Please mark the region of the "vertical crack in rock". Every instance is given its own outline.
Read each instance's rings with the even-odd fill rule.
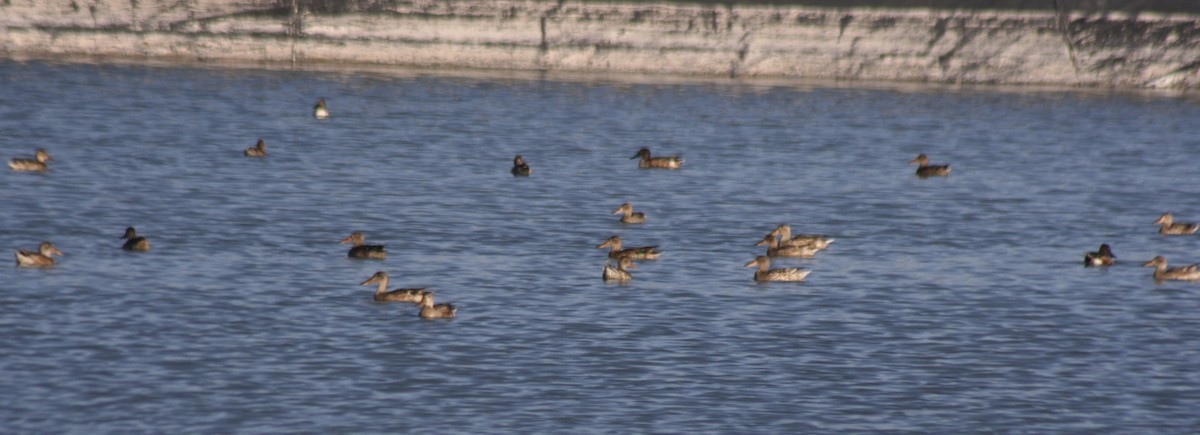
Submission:
[[[934,35],[927,44],[926,49],[924,54],[927,55],[931,53],[934,47],[945,35],[949,18],[938,18],[935,23],[933,31],[934,31]]]
[[[1053,0],[1053,4],[1056,16],[1056,26],[1061,36],[1065,46],[1074,71],[1077,84],[1081,82],[1081,69],[1077,58],[1075,45],[1071,39],[1071,35],[1068,23],[1070,11],[1060,4],[1060,0]]]
[[[854,18],[852,15],[848,14],[844,16],[839,20],[839,31],[837,40],[839,43],[843,35],[845,30]]]

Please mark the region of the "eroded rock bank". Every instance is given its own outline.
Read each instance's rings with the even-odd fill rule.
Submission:
[[[0,58],[33,58],[77,55],[186,61],[227,60],[303,64],[323,62],[517,70],[594,71],[762,77],[915,81],[949,83],[1032,84],[1120,87],[1191,88],[1200,85],[1200,13],[1177,7],[1159,11],[1068,9],[1059,1],[1008,1],[1023,9],[965,9],[880,7],[887,4],[908,5],[902,0],[849,1],[854,7],[830,7],[824,2],[725,3],[520,1],[489,1],[113,0],[0,0]]]

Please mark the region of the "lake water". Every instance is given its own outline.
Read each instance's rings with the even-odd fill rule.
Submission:
[[[0,267],[0,426],[2,432],[152,432],[797,433],[888,432],[1195,433],[1200,420],[1200,283],[1156,283],[1141,263],[1162,254],[1175,266],[1200,261],[1200,236],[1160,236],[1152,222],[1168,210],[1180,221],[1200,221],[1200,98],[1162,94],[765,83],[720,80],[649,83],[612,78],[576,79],[215,69],[0,62],[0,158],[29,157],[41,146],[53,156],[50,173],[1,173],[0,245],[15,251],[49,240],[67,255],[51,270]],[[754,244],[781,222],[799,233],[826,233],[837,240],[814,259],[777,259],[772,265],[812,269],[806,282],[756,284],[746,264],[764,251]],[[357,285],[380,269],[390,273],[393,287],[427,286],[460,307],[456,320],[422,321],[413,305],[373,303],[371,287]],[[605,251],[594,246],[617,234],[630,246],[659,245],[665,256],[641,263],[625,287],[601,282]],[[391,251],[386,261],[351,260],[338,242],[355,230]],[[679,171],[640,170],[630,157],[641,147],[687,159]],[[908,162],[921,152],[954,168],[948,178],[918,179]],[[1082,255],[1109,243],[1120,260],[1111,268],[1083,268]],[[124,253],[119,237],[132,225],[154,245],[150,253]],[[610,212],[625,201],[649,216],[646,225],[621,225]],[[515,179],[508,171],[517,153],[534,168],[533,177]],[[267,159],[241,156],[260,137],[269,145]],[[314,121],[311,106],[326,97],[332,117]]]

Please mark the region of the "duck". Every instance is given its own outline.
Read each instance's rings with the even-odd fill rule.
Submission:
[[[439,304],[435,304],[434,297],[434,292],[430,291],[424,291],[419,302],[421,306],[419,313],[420,317],[425,319],[448,318],[452,318],[456,317],[457,308],[452,304],[447,303]]]
[[[788,224],[782,224],[768,234],[768,236],[780,236],[779,246],[811,246],[819,250],[827,248],[835,239],[829,238],[823,235],[809,234],[792,235],[790,225]]]
[[[680,168],[684,161],[678,156],[652,157],[650,152],[647,148],[643,148],[630,159],[641,158],[639,165],[640,168],[655,168],[676,169]]]
[[[1156,269],[1153,275],[1156,281],[1170,280],[1191,281],[1200,281],[1200,265],[1194,264],[1186,266],[1169,268],[1164,257],[1157,256],[1142,265],[1145,267],[1155,267]]]
[[[634,224],[638,224],[645,223],[645,215],[641,212],[634,212],[631,204],[627,202],[622,204],[622,205],[610,214],[624,214],[620,220],[621,223]]]
[[[138,236],[134,227],[128,227],[125,231],[124,235],[121,238],[126,240],[122,247],[123,250],[130,251],[136,251],[145,252],[150,250],[151,248],[149,241],[144,237]]]
[[[1103,266],[1112,265],[1116,258],[1108,244],[1102,244],[1099,248],[1097,252],[1089,252],[1085,254],[1084,263],[1085,266]]]
[[[928,157],[924,154],[920,154],[908,163],[917,163],[919,166],[916,171],[916,175],[922,178],[933,176],[948,176],[951,171],[950,165],[930,165]]]
[[[772,257],[787,257],[810,258],[814,257],[816,253],[822,250],[814,245],[802,245],[780,246],[777,238],[773,235],[768,234],[759,242],[754,246],[768,246],[767,256]]]
[[[314,106],[313,109],[313,114],[314,118],[319,119],[325,119],[329,116],[329,112],[326,106],[326,102],[324,98],[320,98]]]
[[[516,155],[513,162],[514,166],[511,170],[512,176],[527,176],[531,175],[532,171],[531,167],[527,164],[521,155]]]
[[[260,138],[257,142],[256,146],[248,148],[243,152],[246,157],[265,157],[267,154],[265,141]]]
[[[373,299],[378,302],[397,302],[420,303],[423,293],[427,290],[424,288],[403,288],[389,291],[387,290],[390,280],[386,272],[378,271],[368,279],[359,284],[362,285],[379,284],[374,294]]]
[[[663,252],[656,250],[657,246],[638,247],[632,248],[622,249],[622,239],[618,236],[614,235],[605,242],[597,246],[596,249],[610,247],[609,258],[616,259],[627,257],[633,260],[656,260]]]
[[[754,277],[755,281],[760,282],[775,281],[794,282],[803,281],[812,271],[798,268],[785,268],[769,269],[770,265],[770,259],[766,256],[758,256],[755,260],[746,264],[745,267],[757,267]]]
[[[609,282],[613,281],[618,282],[626,282],[631,281],[633,277],[627,269],[635,269],[636,267],[629,257],[623,257],[618,260],[618,265],[615,267],[609,264],[605,264],[603,271],[602,277],[604,281]]]
[[[1200,225],[1193,223],[1177,223],[1173,222],[1173,215],[1170,213],[1165,213],[1153,223],[1161,225],[1159,231],[1160,234],[1173,235],[1188,235],[1196,233],[1200,229]]]
[[[351,235],[340,241],[339,244],[351,243],[353,246],[348,252],[348,257],[364,259],[385,259],[387,254],[386,248],[382,245],[365,245],[365,236],[360,232],[353,232]]]
[[[37,252],[22,250],[15,251],[16,262],[18,267],[38,267],[43,268],[55,266],[56,261],[51,255],[63,256],[64,254],[56,248],[49,242],[42,242],[39,246]]]
[[[9,162],[9,166],[12,170],[20,172],[44,172],[48,171],[48,166],[45,162],[54,160],[44,149],[38,149],[35,153],[35,159],[28,159],[14,158]]]

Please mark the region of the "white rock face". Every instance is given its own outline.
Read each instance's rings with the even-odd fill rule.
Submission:
[[[369,11],[309,11],[287,0],[187,0],[174,2],[139,0],[8,0],[0,3],[0,58],[39,58],[59,56],[90,56],[177,61],[243,61],[306,64],[333,63],[520,70],[595,71],[733,76],[969,83],[1189,88],[1200,85],[1200,15],[1092,16],[1020,11],[876,9],[830,9],[810,7],[535,1],[413,1],[381,6]],[[325,1],[320,4],[344,7],[347,2]]]

